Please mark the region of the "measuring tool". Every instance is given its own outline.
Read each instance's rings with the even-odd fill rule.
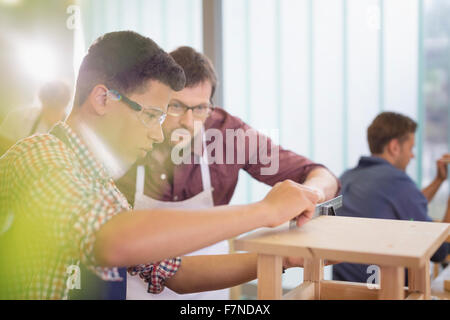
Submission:
[[[317,205],[313,216],[311,219],[314,219],[320,216],[328,215],[329,216],[336,216],[336,210],[342,206],[343,195],[340,196],[335,198]],[[292,219],[294,220],[291,220],[289,225],[290,229],[297,228],[296,223],[296,219]]]

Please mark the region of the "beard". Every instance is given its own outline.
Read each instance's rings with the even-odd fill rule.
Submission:
[[[166,138],[172,147],[183,148],[187,147],[188,144],[192,144],[193,141],[201,137],[203,130],[203,122],[199,121],[195,121],[193,128],[189,129],[185,127],[180,127],[169,131],[163,130]]]

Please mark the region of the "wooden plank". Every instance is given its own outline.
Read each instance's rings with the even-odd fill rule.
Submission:
[[[431,293],[430,266],[427,262],[422,268],[418,268],[408,269],[408,282],[409,292],[413,293],[414,292],[422,293],[424,295],[424,299],[431,300]]]
[[[242,285],[238,285],[230,288],[230,300],[240,300],[242,295]],[[234,238],[228,240],[229,248],[229,253],[231,254],[235,253],[234,246],[234,241],[235,239]]]
[[[314,300],[315,298],[315,286],[314,282],[306,281],[283,296],[283,300]]]
[[[424,300],[424,295],[420,293],[412,293],[407,296],[406,300]]]
[[[303,277],[305,281],[319,282],[323,280],[323,272],[324,264],[323,260],[317,259],[305,259],[304,262],[304,272]]]
[[[437,278],[437,277],[439,273],[439,267],[440,263],[433,263],[433,279]]]
[[[314,296],[316,300],[321,299],[320,294],[321,296],[321,281],[323,280],[324,272],[324,264],[323,260],[319,259],[304,259],[304,273],[303,275],[304,281],[310,281],[314,283],[314,291],[315,295]]]
[[[379,296],[379,292],[380,288],[379,285],[373,285],[373,288],[371,289],[364,283],[357,283],[338,281],[321,281],[321,300],[377,300]]]
[[[403,282],[404,284],[405,275],[404,268],[402,267],[380,266],[381,271],[380,278],[381,276],[380,286],[379,299],[384,300],[403,300],[405,295],[404,296]]]
[[[447,238],[450,232],[450,224],[426,222],[357,218],[345,217],[322,216],[309,222],[300,228],[289,230],[288,223],[275,229],[263,229],[237,239],[235,243],[236,250],[268,254],[278,254],[282,256],[297,256],[306,258],[323,259],[348,262],[392,266],[402,266],[414,268],[422,267],[435,251]]]
[[[326,280],[321,282],[321,300],[375,300],[379,299],[380,290],[380,286],[372,283],[370,289],[366,283],[358,283],[339,281],[334,281]],[[408,294],[408,288],[403,286],[403,289],[405,296]]]
[[[450,292],[450,279],[448,280],[444,280],[444,290],[448,292]]]
[[[277,239],[279,234],[282,233],[289,232],[289,224],[287,223],[275,228],[263,228],[243,236],[237,238],[234,242],[234,247],[236,251],[244,251],[272,255],[277,254],[281,256],[292,256],[308,258],[313,258],[312,253],[307,247],[293,245],[286,243],[281,244],[277,241],[272,241]]]
[[[260,254],[258,257],[257,275],[258,279],[258,300],[277,300],[281,299],[282,295],[282,257],[269,255]]]

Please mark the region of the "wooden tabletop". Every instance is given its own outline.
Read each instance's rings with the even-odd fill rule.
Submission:
[[[236,239],[234,244],[236,250],[272,255],[324,259],[337,261],[392,266],[401,266],[414,268],[422,267],[439,247],[450,236],[450,224],[426,222],[418,222],[394,220],[356,218],[346,217],[322,216],[310,221],[300,228],[289,230],[288,223],[272,230],[268,228],[261,229]]]

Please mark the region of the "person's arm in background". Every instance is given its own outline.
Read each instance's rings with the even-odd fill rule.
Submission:
[[[444,154],[441,159],[439,159],[436,163],[437,169],[437,173],[435,178],[427,187],[422,190],[422,192],[428,201],[429,202],[431,202],[438,190],[442,184],[447,178],[448,174],[448,164],[450,161],[450,154]]]
[[[305,157],[283,148],[273,143],[271,139],[257,132],[259,142],[257,150],[250,150],[249,143],[246,143],[246,154],[250,155],[244,168],[252,177],[259,181],[272,186],[278,182],[289,179],[310,188],[319,196],[318,203],[332,199],[338,194],[340,187],[339,180],[326,168],[323,165],[315,163]],[[271,162],[268,164],[261,163],[261,154],[266,154]],[[245,131],[254,130],[245,123],[241,123],[241,128]],[[262,150],[261,147],[265,145],[266,149]],[[260,144],[262,136],[264,143]]]
[[[318,203],[331,199],[335,197],[339,189],[339,185],[338,181],[336,177],[332,175],[330,171],[324,168],[317,168],[310,172],[305,181],[303,185],[311,188],[316,191],[319,197]]]

